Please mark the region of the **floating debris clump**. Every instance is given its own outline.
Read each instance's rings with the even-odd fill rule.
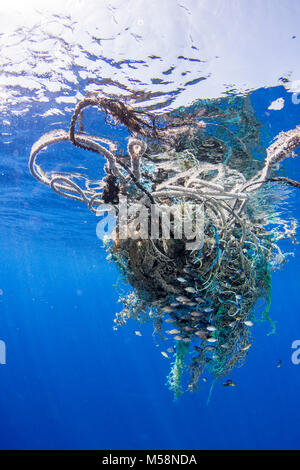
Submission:
[[[268,149],[264,161],[261,157],[264,151],[260,146],[260,126],[255,117],[248,98],[237,96],[216,100],[208,100],[168,113],[149,111],[141,107],[141,98],[138,93],[109,97],[102,93],[92,93],[79,102],[75,109],[68,132],[60,129],[46,134],[33,145],[29,163],[31,174],[61,195],[87,204],[89,209],[99,215],[111,210],[117,221],[110,240],[105,240],[112,259],[134,290],[128,295],[122,296],[123,310],[115,316],[115,325],[123,325],[130,319],[153,322],[155,336],[164,344],[161,353],[165,358],[174,360],[168,379],[169,386],[177,398],[184,391],[193,391],[198,387],[200,377],[210,372],[215,379],[227,375],[245,360],[252,343],[251,330],[257,315],[255,307],[260,298],[266,301],[261,317],[268,319],[271,299],[271,271],[286,260],[277,243],[280,239],[290,237],[295,241],[296,221],[286,223],[277,212],[275,193],[278,199],[279,183],[299,188],[299,183],[277,174],[278,164],[288,157],[292,157],[300,143],[300,126],[279,135]],[[72,173],[46,172],[37,163],[38,154],[48,146],[69,140],[74,146],[105,156],[106,162],[106,176],[94,186],[82,178],[80,183]],[[90,107],[95,107],[105,114],[105,120],[110,125],[123,124],[129,132],[127,151],[122,153],[116,143],[102,137],[88,134],[84,126],[84,111]],[[234,382],[227,380],[223,386],[235,386]]]

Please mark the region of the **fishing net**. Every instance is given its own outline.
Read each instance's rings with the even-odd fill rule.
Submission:
[[[153,321],[155,339],[163,346],[162,355],[174,361],[167,381],[176,398],[185,390],[192,391],[197,388],[204,371],[212,373],[214,378],[228,375],[233,368],[243,363],[251,345],[251,326],[258,317],[268,319],[275,328],[269,316],[271,297],[271,271],[282,264],[286,258],[277,243],[280,239],[290,237],[295,241],[296,221],[284,221],[279,210],[281,200],[290,186],[299,187],[299,183],[278,174],[279,165],[285,158],[295,156],[300,142],[300,126],[279,135],[265,152],[260,143],[260,125],[255,116],[248,97],[234,96],[212,100],[202,100],[189,107],[166,113],[141,106],[144,97],[134,92],[117,96],[109,96],[100,92],[89,94],[77,104],[68,131],[58,129],[45,134],[33,145],[29,162],[30,171],[37,179],[65,197],[86,203],[92,212],[105,215],[109,210],[116,216],[116,226],[112,236],[105,239],[105,244],[112,260],[117,264],[124,278],[132,287],[132,292],[119,298],[124,307],[115,317],[116,328],[131,319],[141,322]],[[42,149],[68,140],[75,146],[105,156],[105,177],[92,183],[84,177],[78,182],[78,173],[47,172],[36,162]],[[122,152],[116,143],[103,137],[89,134],[85,127],[84,114],[89,107],[96,107],[110,126],[123,125],[129,132],[127,150]]]

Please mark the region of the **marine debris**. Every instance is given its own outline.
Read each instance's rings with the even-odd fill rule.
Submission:
[[[117,264],[124,278],[132,287],[132,292],[119,298],[124,307],[115,317],[116,326],[125,324],[129,319],[153,322],[155,338],[163,344],[162,355],[174,361],[167,382],[176,397],[185,391],[192,391],[206,380],[207,373],[211,373],[214,380],[228,375],[234,367],[243,364],[252,344],[251,329],[257,319],[256,303],[261,299],[265,299],[265,307],[260,316],[268,320],[271,301],[271,271],[285,262],[285,256],[278,245],[279,239],[289,237],[295,240],[296,221],[288,223],[278,215],[276,198],[280,199],[280,184],[299,188],[299,183],[277,173],[279,164],[287,158],[296,156],[295,152],[300,143],[300,127],[279,134],[265,152],[260,146],[260,127],[247,97],[235,96],[213,100],[201,100],[191,106],[167,113],[150,111],[141,107],[142,100],[137,92],[126,96],[108,96],[101,92],[89,94],[77,104],[68,131],[58,129],[45,134],[33,145],[28,165],[33,176],[62,196],[86,203],[91,212],[105,214],[109,209],[115,214],[117,223],[111,240],[105,240],[111,259]],[[40,152],[48,147],[65,141],[105,158],[105,177],[93,185],[83,177],[80,184],[73,173],[47,172],[37,163]],[[89,134],[84,126],[86,109],[96,107],[104,116],[108,126],[125,126],[128,131],[128,144],[125,152],[114,142],[106,138]],[[229,379],[223,386],[234,386]],[[121,204],[126,204],[126,218]]]

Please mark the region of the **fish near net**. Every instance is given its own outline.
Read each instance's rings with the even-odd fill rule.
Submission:
[[[265,152],[260,143],[260,125],[256,119],[248,98],[237,96],[212,100],[201,100],[189,108],[181,108],[169,113],[154,112],[140,105],[142,99],[134,92],[127,96],[107,96],[102,93],[90,94],[76,105],[68,131],[61,129],[51,131],[43,136],[33,145],[28,165],[33,176],[62,196],[86,203],[89,209],[99,215],[111,210],[116,218],[116,226],[111,238],[104,241],[111,258],[132,288],[129,294],[119,296],[124,308],[116,314],[115,327],[123,325],[130,319],[141,322],[152,321],[156,341],[161,343],[164,357],[174,360],[167,383],[176,397],[185,391],[192,391],[199,387],[199,381],[204,373],[211,373],[215,379],[228,375],[235,366],[240,366],[244,362],[252,342],[251,327],[257,318],[257,303],[263,299],[264,304],[260,317],[270,320],[274,331],[275,326],[269,316],[271,301],[271,271],[286,260],[278,244],[279,239],[291,237],[295,242],[296,221],[286,222],[279,211],[280,197],[279,183],[291,187],[300,187],[298,182],[278,174],[279,164],[287,158],[296,156],[300,141],[300,126],[278,135]],[[106,161],[104,178],[91,183],[87,178],[77,179],[75,173],[47,172],[38,163],[38,156],[44,148],[67,141],[77,147],[102,156]],[[105,122],[110,126],[123,125],[128,131],[127,151],[122,151],[116,143],[106,138],[88,133],[85,128],[85,111],[92,106],[105,116]],[[258,157],[266,152],[265,161]]]

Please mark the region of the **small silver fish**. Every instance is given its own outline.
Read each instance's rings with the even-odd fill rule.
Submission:
[[[171,307],[167,306],[163,307],[161,310],[165,313],[172,313],[173,311],[173,309]]]
[[[190,286],[186,287],[185,290],[189,293],[195,293],[197,292],[195,288]]]
[[[192,311],[190,315],[194,317],[202,317],[203,315],[203,313],[196,311]]]
[[[134,331],[135,335],[136,335],[141,337],[142,335],[142,333],[140,331],[136,330]]]
[[[203,310],[207,313],[210,313],[214,311],[214,309],[210,307],[208,307]]]
[[[203,298],[197,297],[194,299],[199,303],[203,303],[206,301],[202,299]]]
[[[235,387],[236,385],[233,381],[229,379],[230,380],[228,380],[225,382],[221,384],[225,387],[232,386],[230,387]]]
[[[244,324],[249,327],[252,327],[254,325],[252,321],[244,321]]]
[[[176,329],[171,329],[173,330],[167,330],[166,333],[168,334],[175,335],[180,333],[180,331]]]
[[[240,349],[243,351],[247,351],[251,346],[251,344],[249,344],[244,347]]]
[[[184,296],[180,296],[176,298],[177,301],[181,303],[185,303],[190,301],[190,299]]]
[[[167,352],[171,354],[175,353],[175,349],[171,347],[167,349]]]
[[[164,322],[169,323],[173,323],[176,321],[172,318],[168,318],[164,320],[166,321]]]
[[[161,350],[161,354],[166,358],[169,358],[168,354],[166,352],[162,351]]]
[[[193,332],[194,330],[194,329],[188,326],[187,326],[183,327],[183,329],[184,331],[190,333],[188,332]]]
[[[183,339],[183,337],[179,335],[175,336],[174,339],[178,341],[182,341]]]
[[[170,304],[170,307],[175,308],[181,305],[180,304],[179,302],[174,302]]]
[[[177,280],[178,281],[182,283],[186,283],[188,281],[186,279],[182,277],[178,277]]]
[[[187,305],[191,307],[194,307],[198,304],[196,302],[190,301],[186,303]]]
[[[209,337],[208,339],[207,337],[207,341],[211,343],[213,343],[217,341],[217,339],[213,337]]]
[[[213,326],[207,326],[206,330],[207,328],[207,330],[212,332],[217,330],[217,328]]]
[[[195,336],[196,334],[199,338],[203,339],[207,339],[207,332],[203,330],[199,330],[195,332]]]
[[[183,338],[183,341],[188,343],[192,341],[191,340],[190,338]]]

